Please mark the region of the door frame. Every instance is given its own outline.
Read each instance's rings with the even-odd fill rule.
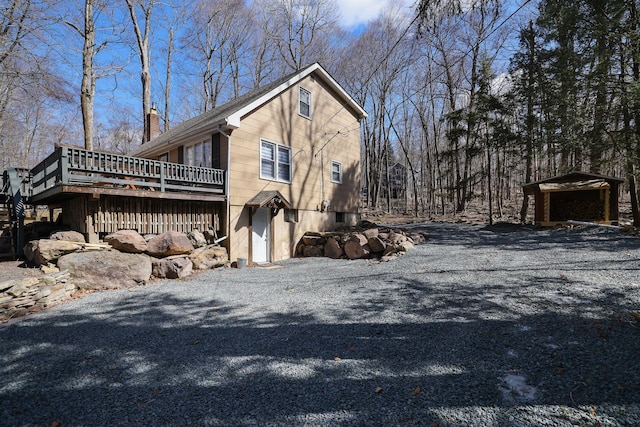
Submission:
[[[249,262],[254,264],[254,247],[253,243],[254,235],[254,217],[260,209],[266,211],[266,234],[267,232],[266,241],[266,262],[271,262],[272,257],[273,239],[273,217],[271,213],[271,209],[263,207],[250,211],[249,238]]]

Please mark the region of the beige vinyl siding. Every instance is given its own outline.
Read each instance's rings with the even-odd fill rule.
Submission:
[[[232,135],[230,175],[230,203],[237,206],[242,205],[261,190],[279,190],[295,208],[303,210],[317,210],[323,199],[323,169],[324,173],[324,198],[331,201],[330,209],[342,211],[357,211],[359,187],[360,133],[358,120],[337,101],[318,78],[312,83],[308,77],[300,83],[312,93],[313,113],[311,120],[298,115],[298,85],[294,85],[275,99],[243,118],[239,129],[235,130]],[[292,184],[260,179],[260,138],[292,148]],[[343,166],[343,184],[331,183],[331,160],[339,161]],[[342,132],[336,136],[337,131]]]
[[[335,212],[304,211],[299,211],[299,221],[295,223],[285,222],[282,210],[272,221],[272,242],[272,260],[284,260],[295,256],[296,245],[306,232],[316,230],[330,230],[336,227]],[[249,210],[241,206],[231,206],[232,232],[229,255],[231,261],[235,261],[239,258],[249,259]],[[354,213],[345,215],[345,225],[355,225],[359,219],[358,215]]]
[[[271,220],[271,258],[277,261],[295,256],[295,246],[305,232],[328,230],[335,228],[335,211],[344,212],[347,224],[355,224],[358,218],[360,171],[360,130],[359,121],[350,111],[346,110],[318,79],[313,82],[308,78],[299,83],[312,93],[312,119],[298,115],[298,85],[294,85],[277,98],[242,118],[241,127],[232,132],[231,141],[230,181],[230,225],[233,236],[230,242],[230,259],[249,258],[249,214],[244,204],[260,191],[277,190],[298,210],[298,223],[285,223],[283,211]],[[291,148],[293,178],[290,184],[260,178],[260,150],[261,138]],[[331,183],[331,160],[342,163],[343,180],[341,184]],[[320,208],[323,198],[323,181],[324,185],[324,198],[330,201],[329,212],[321,212]]]

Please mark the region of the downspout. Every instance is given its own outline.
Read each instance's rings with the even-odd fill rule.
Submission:
[[[230,202],[230,162],[231,158],[230,154],[231,148],[231,131],[229,134],[225,133],[221,125],[219,125],[218,130],[221,134],[225,136],[227,141],[227,156],[225,183],[226,211],[226,220],[227,230],[226,235],[231,237],[231,225]],[[231,256],[230,252],[231,248],[231,240],[230,238],[225,242],[226,244],[229,258]]]

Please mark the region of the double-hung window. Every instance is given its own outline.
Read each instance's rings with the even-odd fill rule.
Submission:
[[[310,119],[311,117],[311,92],[301,87],[299,89],[299,114],[304,117]]]
[[[331,164],[331,180],[333,183],[337,183],[341,184],[342,182],[342,165],[341,163],[336,161],[332,161]]]
[[[265,140],[261,140],[261,146],[260,155],[261,159],[260,168],[260,178],[290,183],[292,174],[291,167],[291,148]]]

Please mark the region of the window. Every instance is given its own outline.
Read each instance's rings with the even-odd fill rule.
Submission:
[[[342,165],[341,163],[336,161],[332,161],[331,164],[331,180],[332,182],[341,184],[342,182]]]
[[[338,223],[344,223],[345,221],[345,213],[343,212],[335,212],[335,222]]]
[[[158,161],[164,162],[168,162],[169,161],[169,157],[168,153],[164,153],[164,154],[158,156]]]
[[[301,116],[311,119],[311,92],[303,88],[299,88],[299,113]]]
[[[284,182],[291,182],[291,148],[264,140],[261,140],[261,146],[260,155],[261,159],[260,168],[260,178]]]
[[[284,212],[284,218],[285,222],[296,223],[298,222],[298,210],[296,209],[285,209]]]
[[[186,147],[185,150],[185,160],[184,164],[193,166],[210,168],[212,164],[212,157],[211,142],[207,141],[205,141]]]

